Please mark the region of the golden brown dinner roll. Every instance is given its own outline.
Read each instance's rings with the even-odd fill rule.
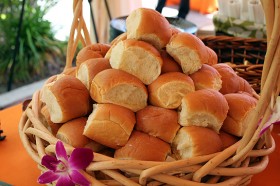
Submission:
[[[90,92],[92,99],[99,103],[111,103],[123,106],[132,110],[133,111],[137,111],[143,108],[147,105],[148,93],[146,88],[144,84],[136,77],[124,71],[115,69],[107,69],[102,71],[95,76],[92,81]]]
[[[126,40],[127,38],[127,33],[125,32],[119,35],[111,41],[110,45],[112,46],[116,44],[120,41]],[[108,52],[107,52],[105,56],[106,56]]]
[[[146,8],[138,8],[130,13],[126,20],[127,36],[128,39],[134,39],[146,41],[154,46],[159,50],[165,47],[166,45],[169,41],[172,34],[172,31],[169,23],[165,17],[155,10]]]
[[[204,89],[208,88],[218,90],[218,91],[221,89],[222,85],[221,75],[219,73],[215,68],[210,66],[206,64],[203,64],[201,68],[196,72],[192,74],[189,75],[192,79],[194,83],[196,91],[197,90]]]
[[[239,76],[237,77],[239,78],[237,78],[239,82],[239,87],[237,92],[243,93],[241,92],[247,93],[252,96],[255,92],[255,91],[249,83],[243,78]]]
[[[42,117],[41,117],[42,119],[41,120],[48,130],[55,136],[58,130],[62,125],[63,124],[58,123],[54,123],[51,121],[50,114],[48,110],[46,105],[45,105],[41,108],[41,112],[40,112]]]
[[[119,69],[127,72],[139,78],[143,83],[147,85],[151,83],[160,75],[161,71],[162,63],[162,59],[159,52],[150,44],[143,41],[140,41],[131,39],[129,40],[120,41],[117,45],[113,47],[111,54],[110,61],[111,66],[115,69]]]
[[[222,131],[224,130],[220,130],[219,136],[221,140],[223,145],[223,149],[225,149],[229,147],[235,143],[239,140],[239,138],[230,134],[227,134],[229,133]]]
[[[95,104],[92,112],[88,118],[83,134],[93,140],[99,143],[112,148],[117,149],[125,145],[126,144],[133,129],[136,121],[134,112],[124,107],[118,105],[110,104]]]
[[[111,46],[110,49],[109,49],[104,57],[104,58],[109,59],[110,59],[112,50],[119,42],[127,39],[127,33],[125,32],[123,33],[118,36],[111,42]]]
[[[193,92],[187,94],[183,97],[181,106],[179,112],[179,124],[183,126],[193,126],[191,125],[206,127],[210,128],[214,130],[218,133],[224,121],[227,116],[227,114],[229,107],[227,102],[224,96],[219,92],[215,90],[211,89],[204,89]]]
[[[155,137],[157,137],[165,141],[166,142],[171,143],[175,136],[180,126],[178,123],[178,115],[176,111],[153,106],[148,106],[143,109],[139,110],[136,114],[136,129],[143,132]]]
[[[233,93],[237,91],[239,86],[238,76],[237,76],[235,72],[228,64],[221,63],[211,66],[213,67],[218,71],[221,76],[222,82],[222,87],[220,90],[220,91],[222,94]]]
[[[155,161],[165,161],[165,160],[167,156],[170,152],[170,145],[160,139],[138,131],[133,131],[126,145],[121,148],[116,150],[113,158],[122,159],[134,160]]]
[[[163,64],[161,70],[161,74],[169,72],[182,72],[182,70],[179,64],[164,50],[161,51],[161,55],[163,62]]]
[[[88,148],[89,148],[94,152],[98,152],[102,151],[107,148],[109,148],[101,144],[96,142],[96,141],[90,139],[89,143],[88,143],[83,147]]]
[[[251,96],[247,94],[237,93],[230,93],[232,94],[227,94],[224,96],[228,102],[229,108],[228,114],[226,119],[225,120],[223,125],[222,128],[224,131],[236,136],[240,136],[239,137],[243,136],[245,131],[247,127],[247,123],[248,123],[246,120],[248,116],[253,110],[257,104],[257,100]]]
[[[77,77],[87,88],[89,91],[92,80],[95,76],[98,73],[106,69],[112,68],[111,67],[108,59],[102,58],[92,58],[94,59],[89,59],[82,63],[79,67],[77,71]]]
[[[90,97],[89,92],[83,83],[78,79],[72,76],[68,75],[61,75],[57,80],[47,84],[43,86],[41,99],[46,105],[50,114],[51,121],[55,123],[63,123],[72,119],[79,117],[85,116],[90,112],[91,108],[91,101]]]
[[[195,72],[201,68],[202,64],[209,62],[208,61],[208,52],[206,47],[202,41],[197,37],[189,33],[183,32],[182,32],[172,36],[169,42],[166,47],[166,49],[169,55],[173,57],[176,62],[180,65],[184,73],[189,74],[191,74]]]
[[[95,43],[87,46],[81,49],[78,53],[76,59],[76,65],[78,68],[80,64],[85,61],[92,58],[103,58],[106,54],[109,49],[110,49],[110,45],[106,44],[99,43]]]
[[[69,121],[63,124],[59,129],[56,135],[57,138],[66,143],[76,148],[79,147],[83,147],[87,144],[88,144],[90,140],[85,136],[83,134],[84,128],[86,124],[87,120],[87,118],[85,117],[81,117]]]
[[[151,84],[148,86],[149,96],[149,100],[152,105],[170,109],[174,109],[179,107],[180,106],[182,97],[190,92],[194,92],[195,90],[194,84],[191,78],[187,75],[183,73],[177,72],[170,72],[161,75]]]
[[[185,126],[187,127],[182,127],[178,132],[173,141],[172,146],[172,153],[174,153],[175,158],[178,159],[185,159],[198,156],[211,154],[214,153],[218,152],[222,150],[222,143],[220,138],[218,134],[212,130],[204,127],[192,126]]]
[[[208,61],[204,64],[213,65],[218,63],[218,57],[215,51],[213,50],[207,46],[206,46],[208,54]]]
[[[222,82],[222,87],[220,90],[221,93],[224,94],[242,92],[246,92],[250,94],[252,96],[254,91],[248,82],[244,79],[238,76],[232,68],[227,64],[223,63],[219,63],[212,66],[213,67],[218,71],[221,76]]]
[[[173,35],[174,35],[181,32],[180,30],[175,27],[171,25],[172,36]]]

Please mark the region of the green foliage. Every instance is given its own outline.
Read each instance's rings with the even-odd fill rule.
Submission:
[[[22,23],[21,33],[19,39],[20,42],[19,49],[16,60],[17,62],[14,71],[14,83],[25,83],[49,76],[51,74],[48,67],[53,64],[62,66],[64,64],[66,47],[67,43],[64,41],[59,41],[55,39],[51,23],[43,18],[49,9],[49,8],[58,3],[54,0],[26,0],[23,22]],[[3,0],[0,4],[0,84],[6,84],[12,63],[15,47],[16,38],[22,5],[22,0]]]

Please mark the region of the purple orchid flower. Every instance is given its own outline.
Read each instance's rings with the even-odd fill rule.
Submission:
[[[262,135],[273,125],[279,125],[280,123],[280,97],[277,97],[276,103],[272,111],[272,113],[269,117],[267,122],[266,122],[261,130],[259,135],[261,136]],[[259,120],[258,125],[261,123],[262,119],[260,119],[260,122]]]
[[[279,125],[280,123],[280,121],[275,121],[277,122],[270,123],[266,123],[262,129],[261,128],[260,136],[264,134],[266,130],[267,131],[271,126],[272,125],[277,125],[275,124]]]
[[[66,151],[62,142],[58,141],[56,144],[56,157],[48,155],[43,156],[41,164],[50,170],[44,173],[38,178],[38,182],[41,184],[51,183],[52,182],[57,181],[56,186],[73,186],[77,185],[86,186],[90,185],[90,183],[78,170],[84,169],[90,164],[93,159],[93,153],[91,149],[83,148],[77,148],[73,150],[72,154],[68,158]]]

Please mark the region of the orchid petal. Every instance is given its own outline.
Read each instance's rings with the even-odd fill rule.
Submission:
[[[38,179],[38,183],[43,184],[50,183],[58,179],[59,177],[60,176],[52,171],[48,171],[46,172],[41,175],[40,176]]]
[[[91,184],[80,172],[76,170],[72,170],[72,172],[70,174],[72,181],[76,184],[83,186],[90,186]]]
[[[56,144],[56,156],[58,160],[62,160],[63,159],[68,160],[66,151],[64,146],[62,142],[60,141],[59,140]]]
[[[75,186],[75,185],[71,179],[70,179],[69,175],[63,175],[61,176],[60,176],[56,184],[56,186]]]
[[[262,133],[265,133],[271,126],[272,125],[276,124],[280,124],[280,121],[276,121],[276,122],[268,124],[266,123],[264,127],[262,129],[260,133],[260,136],[264,134]]]
[[[43,156],[41,163],[41,164],[50,170],[55,171],[56,169],[57,164],[59,163],[57,159],[55,157],[48,155],[44,155],[46,156]]]
[[[75,149],[74,149],[69,159],[69,165],[71,169],[84,169],[90,164],[93,159],[93,153],[91,149],[85,148],[77,148]]]

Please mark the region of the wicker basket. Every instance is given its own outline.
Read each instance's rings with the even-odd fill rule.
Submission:
[[[251,116],[247,130],[243,138],[233,145],[221,152],[217,153],[183,160],[167,162],[161,162],[130,160],[119,160],[94,152],[94,160],[83,173],[91,181],[93,185],[184,185],[192,186],[215,185],[249,185],[252,175],[262,172],[266,167],[268,163],[268,156],[275,148],[275,144],[269,129],[260,137],[260,131],[270,115],[275,104],[275,99],[279,93],[279,86],[277,89],[277,83],[279,84],[279,65],[270,63],[271,69],[267,67],[263,70],[268,78],[264,79],[264,83],[256,110]],[[235,69],[239,75],[244,74],[250,79],[252,75],[259,80],[262,72],[261,66],[263,62],[266,49],[266,42],[262,40],[227,37],[220,36],[216,37],[210,37],[202,38],[206,45],[212,48],[217,52],[220,62],[231,62],[236,65]],[[55,143],[59,140],[41,123],[40,110],[43,104],[40,100],[40,90],[34,94],[31,102],[23,113],[19,125],[19,134],[24,146],[31,157],[39,166],[42,171],[46,171],[44,167],[40,165],[42,157],[55,151]],[[82,16],[82,0],[74,0],[74,17],[70,33],[65,70],[71,68],[72,64],[72,60],[79,41],[86,45],[90,44],[89,35]],[[101,172],[112,178],[107,180],[96,179],[93,175],[94,172]],[[74,148],[65,143],[66,151],[70,153]],[[244,60],[248,60],[251,64],[243,65]],[[274,76],[278,81],[271,81]],[[263,117],[261,124],[257,122]]]
[[[242,77],[247,80],[257,93],[261,92],[260,91],[261,78],[264,60],[265,55],[267,46],[266,40],[262,39],[245,38],[225,36],[210,36],[201,38],[206,45],[211,48],[217,53],[219,62],[230,62],[232,67],[240,77]]]

